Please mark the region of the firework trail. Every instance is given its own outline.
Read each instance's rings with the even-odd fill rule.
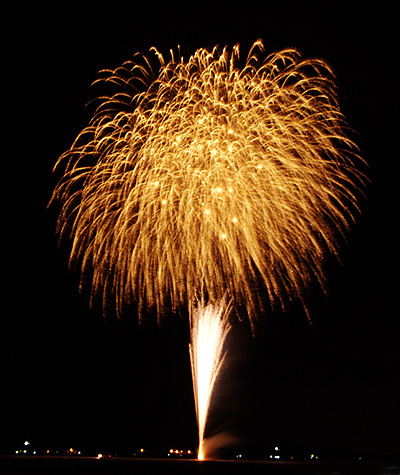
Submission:
[[[132,299],[138,303],[140,317],[146,307],[157,312],[159,319],[166,309],[179,308],[192,300],[216,302],[229,290],[237,305],[245,305],[252,325],[263,312],[266,292],[270,303],[283,305],[288,296],[302,299],[310,278],[316,277],[324,288],[322,258],[326,252],[338,254],[338,236],[345,232],[357,207],[355,192],[363,184],[363,176],[356,170],[360,160],[355,144],[346,136],[347,126],[338,106],[333,73],[325,61],[303,59],[298,51],[290,48],[264,58],[262,43],[259,39],[251,48],[244,66],[240,68],[239,47],[208,50],[199,48],[187,61],[172,52],[169,62],[153,48],[154,59],[139,55],[113,71],[103,71],[100,80],[112,93],[101,98],[90,124],[79,135],[71,148],[61,156],[55,169],[64,173],[53,194],[53,199],[62,203],[57,232],[72,238],[71,261],[80,263],[83,282],[87,273],[92,278],[92,295],[101,294],[104,300],[113,294],[118,312]]]
[[[230,330],[230,326],[228,318],[232,308],[232,302],[226,305],[225,298],[216,305],[210,304],[207,305],[201,304],[197,307],[192,307],[190,314],[190,335],[191,343],[189,348],[192,371],[193,387],[195,398],[196,414],[198,423],[199,437],[199,442],[198,459],[203,460],[205,456],[204,451],[204,436],[208,412],[211,400],[214,384],[224,360],[223,348],[226,337]]]

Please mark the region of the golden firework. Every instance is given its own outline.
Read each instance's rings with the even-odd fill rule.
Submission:
[[[245,306],[252,325],[263,310],[267,294],[271,303],[283,303],[288,296],[303,299],[305,289],[313,275],[324,288],[323,257],[327,252],[338,254],[338,237],[346,231],[357,207],[356,190],[362,187],[363,177],[357,169],[360,159],[357,148],[347,135],[348,127],[338,105],[334,75],[326,62],[318,59],[303,59],[297,50],[290,48],[266,57],[260,39],[252,46],[244,66],[240,65],[239,46],[198,50],[186,61],[173,51],[168,61],[153,48],[154,58],[138,55],[114,71],[103,71],[100,81],[112,92],[101,100],[88,127],[81,132],[70,149],[61,156],[55,168],[64,172],[52,198],[62,203],[57,231],[72,238],[71,260],[80,264],[83,277],[88,270],[92,278],[92,295],[115,296],[117,311],[133,298],[138,304],[140,316],[145,308],[156,310],[159,319],[167,308],[179,308],[192,300],[216,302],[228,291],[237,304]]]

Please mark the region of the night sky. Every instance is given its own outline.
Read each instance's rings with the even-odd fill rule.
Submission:
[[[27,7],[9,14],[9,41],[6,54],[6,87],[2,95],[12,106],[3,143],[3,234],[5,266],[1,328],[1,391],[0,450],[14,449],[28,439],[39,446],[97,448],[165,447],[196,448],[197,434],[190,371],[187,323],[172,315],[160,329],[151,324],[137,327],[134,314],[123,324],[103,320],[100,310],[89,310],[88,296],[78,294],[78,275],[67,270],[67,247],[58,250],[55,233],[56,209],[45,210],[56,180],[51,171],[56,160],[88,122],[92,110],[84,105],[95,96],[90,87],[99,69],[116,67],[139,51],[146,53],[152,45],[165,52],[180,43],[184,56],[200,47],[240,43],[243,57],[256,39],[261,37],[268,53],[291,45],[300,49],[305,57],[324,57],[336,72],[342,109],[351,125],[359,134],[355,139],[370,166],[367,199],[361,201],[362,213],[343,247],[343,265],[327,261],[329,296],[311,288],[308,297],[314,322],[312,328],[296,303],[286,315],[269,315],[252,338],[247,323],[236,323],[229,338],[226,368],[217,385],[208,433],[229,432],[241,446],[261,451],[276,445],[311,449],[393,453],[400,448],[399,370],[398,253],[398,207],[397,184],[398,152],[394,130],[397,106],[394,12],[376,10],[372,3],[352,12],[333,3],[316,8],[286,5],[279,9],[250,3],[213,3],[201,6],[162,6],[148,2],[127,9],[112,2],[83,11],[78,7]]]

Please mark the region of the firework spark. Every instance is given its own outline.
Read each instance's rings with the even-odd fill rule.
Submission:
[[[204,436],[206,423],[214,384],[224,360],[223,348],[226,337],[230,330],[230,325],[228,319],[232,306],[232,302],[225,306],[225,298],[215,306],[211,304],[207,305],[201,304],[196,308],[192,307],[190,314],[190,335],[191,343],[189,347],[191,363],[194,394],[199,436],[199,442],[198,459],[203,460],[205,455],[204,452]]]

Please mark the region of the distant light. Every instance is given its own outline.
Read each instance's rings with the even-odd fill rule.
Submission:
[[[280,455],[275,455],[274,459],[275,458],[276,459],[280,459]]]
[[[275,450],[275,451],[279,451],[279,449],[276,445]]]
[[[25,441],[24,444],[26,446],[30,445],[30,442],[29,441]]]
[[[140,450],[141,453],[144,453],[144,449],[142,447]]]
[[[101,459],[103,456],[100,452],[97,457],[99,459]]]

